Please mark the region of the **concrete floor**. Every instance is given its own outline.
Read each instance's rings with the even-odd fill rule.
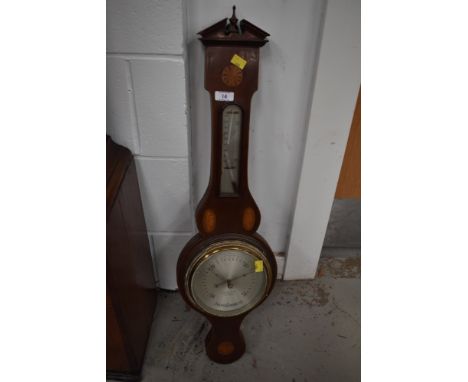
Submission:
[[[160,292],[159,300],[142,374],[142,381],[174,381],[179,382],[192,381],[272,381],[302,381],[351,382],[360,380],[360,257],[349,257],[343,258],[322,258],[317,279],[306,281],[278,281],[270,297],[259,307],[247,316],[242,325],[248,349],[241,359],[231,365],[220,365],[208,360],[204,350],[204,339],[210,326],[201,315],[187,307],[177,292]]]
[[[335,199],[332,207],[330,216],[324,241],[324,248],[343,248],[347,249],[352,248],[361,248],[361,203],[360,199]]]

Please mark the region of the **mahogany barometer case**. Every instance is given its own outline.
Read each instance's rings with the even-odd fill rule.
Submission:
[[[229,363],[239,359],[245,351],[246,346],[240,327],[242,321],[247,314],[265,300],[272,290],[276,277],[276,261],[268,243],[256,232],[260,222],[260,211],[252,196],[248,186],[248,162],[250,107],[252,96],[258,88],[259,50],[266,42],[269,34],[246,20],[237,21],[234,6],[232,17],[224,19],[199,33],[205,49],[205,89],[210,93],[211,113],[211,154],[210,177],[207,189],[196,210],[196,220],[198,232],[186,245],[179,256],[177,267],[177,278],[179,290],[187,303],[207,318],[212,325],[205,341],[207,355],[216,362]]]

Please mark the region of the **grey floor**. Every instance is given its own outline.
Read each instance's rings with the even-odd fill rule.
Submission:
[[[352,382],[360,380],[360,256],[322,258],[316,279],[308,281],[278,281],[271,295],[262,305],[248,315],[242,325],[248,349],[241,359],[231,365],[219,365],[209,360],[204,351],[204,339],[210,327],[203,317],[186,306],[177,292],[161,292],[142,374],[142,381],[243,381],[325,381],[329,382],[340,381]]]
[[[348,249],[352,248],[356,249],[360,249],[361,245],[361,203],[360,199],[335,199],[332,207],[330,216],[324,241],[324,250],[336,249],[343,248]],[[324,256],[323,251],[321,256]]]

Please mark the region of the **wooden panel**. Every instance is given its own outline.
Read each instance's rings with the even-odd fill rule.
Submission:
[[[336,191],[335,198],[340,199],[361,198],[361,95],[359,91],[359,95],[357,100],[352,123],[345,153],[338,183]]]
[[[114,284],[119,290],[122,306],[125,310],[125,332],[134,355],[140,368],[142,364],[152,323],[156,300],[156,286],[148,239],[139,190],[135,164],[133,160],[128,169],[120,190],[117,200],[122,212],[123,220],[125,224],[125,239],[129,249],[124,258],[115,259],[114,263],[108,265],[117,272],[118,280],[113,279],[118,286]]]
[[[106,368],[110,370],[123,372],[129,370],[130,368],[126,354],[123,340],[117,320],[115,311],[114,311],[111,300],[108,294],[106,296]]]
[[[106,271],[108,297],[107,312],[107,372],[120,373],[135,377],[139,375],[143,361],[156,302],[156,290],[148,238],[144,218],[135,164],[129,151],[123,147],[119,146],[108,140],[107,153],[107,239]]]

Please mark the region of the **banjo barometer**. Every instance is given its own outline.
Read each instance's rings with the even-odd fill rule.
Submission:
[[[260,223],[260,212],[249,190],[247,169],[248,165],[249,127],[251,97],[258,87],[259,48],[268,42],[269,34],[244,19],[238,23],[234,7],[231,19],[224,19],[199,33],[205,48],[205,88],[210,93],[212,138],[210,180],[206,191],[197,208],[195,217],[199,232],[186,244],[179,257],[177,267],[177,278],[179,290],[187,303],[207,318],[212,326],[205,341],[207,355],[214,361],[220,363],[230,363],[241,357],[245,350],[245,342],[240,329],[241,322],[248,313],[262,302],[270,293],[276,278],[276,261],[268,244],[256,231]]]

